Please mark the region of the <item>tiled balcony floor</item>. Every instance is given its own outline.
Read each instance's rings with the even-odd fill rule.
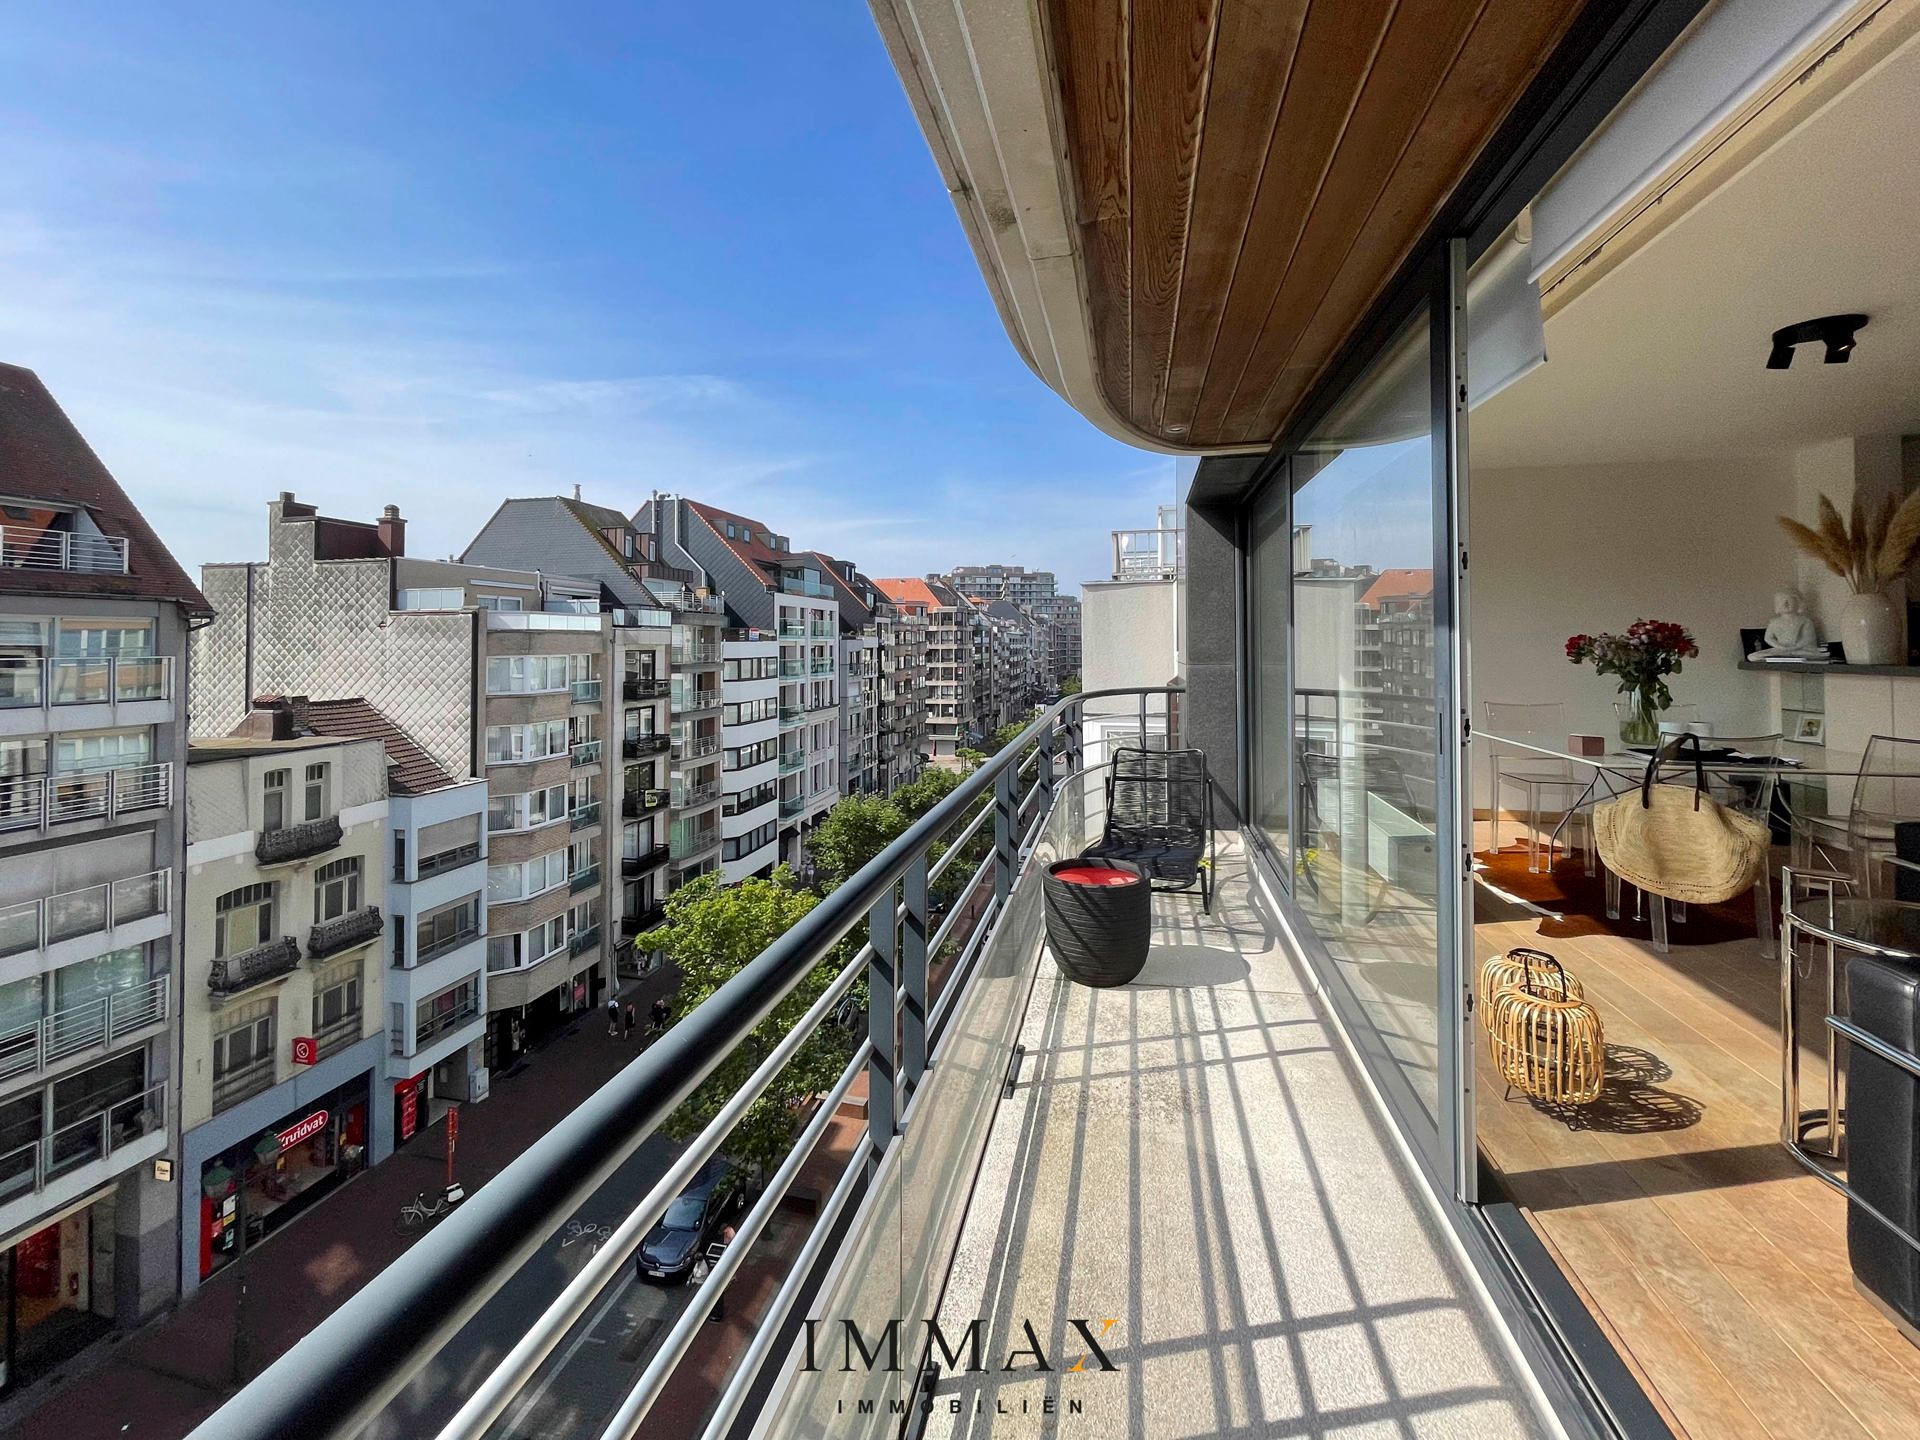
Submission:
[[[1157,897],[1155,949],[1142,976],[1126,988],[1099,992],[1066,983],[1046,957],[1025,1022],[1026,1059],[1018,1091],[997,1116],[942,1308],[942,1329],[952,1334],[985,1315],[990,1365],[1024,1344],[1028,1319],[1060,1371],[1085,1352],[1067,1318],[1114,1319],[1103,1343],[1117,1370],[1045,1375],[1029,1369],[948,1377],[939,1386],[928,1434],[952,1439],[1053,1434],[1147,1437],[1360,1436],[1506,1437],[1546,1433],[1514,1375],[1503,1344],[1433,1224],[1300,972],[1282,949],[1237,847],[1223,847],[1214,916],[1203,918],[1197,897]]]

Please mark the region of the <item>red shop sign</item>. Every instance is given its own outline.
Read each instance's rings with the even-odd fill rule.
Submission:
[[[323,1109],[315,1112],[299,1122],[278,1134],[277,1139],[282,1150],[286,1150],[318,1134],[325,1129],[329,1119],[329,1112]]]
[[[291,1044],[292,1062],[298,1065],[311,1065],[317,1063],[317,1042],[316,1037],[293,1037]]]

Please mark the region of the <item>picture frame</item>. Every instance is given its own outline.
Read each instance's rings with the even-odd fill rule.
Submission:
[[[1825,737],[1825,714],[1800,714],[1795,721],[1789,738],[1796,743],[1812,745],[1824,745]]]

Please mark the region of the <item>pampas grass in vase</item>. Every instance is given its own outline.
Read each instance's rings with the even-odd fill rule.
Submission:
[[[1817,526],[1809,526],[1784,515],[1777,520],[1798,548],[1847,582],[1852,594],[1842,612],[1838,634],[1848,664],[1887,665],[1905,661],[1901,617],[1884,589],[1903,575],[1920,550],[1920,490],[1899,501],[1888,495],[1872,506],[1856,495],[1846,518],[1824,494],[1819,498]]]

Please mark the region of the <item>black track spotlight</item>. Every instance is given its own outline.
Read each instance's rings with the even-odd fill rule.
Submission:
[[[1856,332],[1869,322],[1865,314],[1843,314],[1817,318],[1788,326],[1773,332],[1771,349],[1766,364],[1768,369],[1786,369],[1790,367],[1797,345],[1819,341],[1824,347],[1824,362],[1828,364],[1848,363],[1856,342]]]

